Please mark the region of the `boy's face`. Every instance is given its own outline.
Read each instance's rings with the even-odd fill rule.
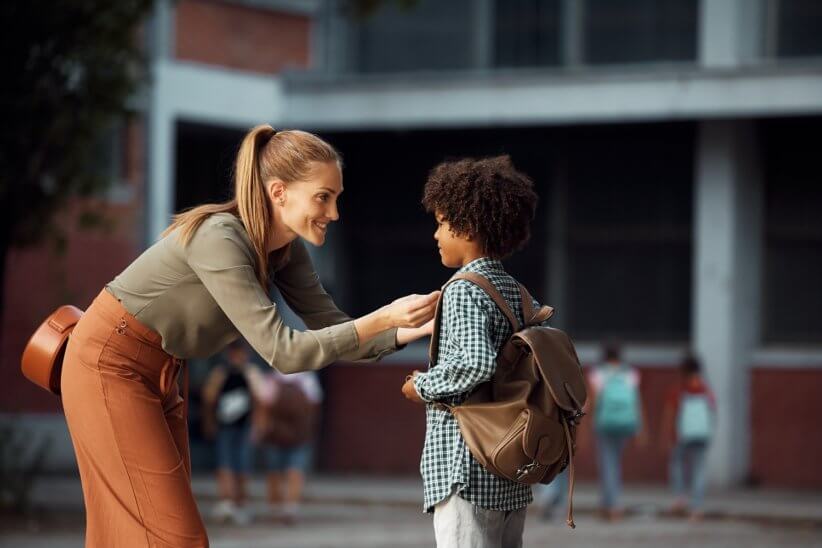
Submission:
[[[450,225],[441,214],[436,213],[437,228],[434,234],[434,238],[437,242],[442,264],[447,267],[454,268],[458,268],[463,266],[475,258],[478,253],[477,245],[475,241],[469,237],[457,235],[451,230]]]

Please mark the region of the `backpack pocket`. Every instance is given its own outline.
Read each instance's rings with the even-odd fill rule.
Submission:
[[[528,484],[534,484],[540,482],[550,467],[561,458],[565,444],[564,432],[559,422],[531,409],[527,408],[522,410],[493,452],[491,461],[498,474],[512,481]]]

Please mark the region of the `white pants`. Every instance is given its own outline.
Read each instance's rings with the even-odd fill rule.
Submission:
[[[435,506],[433,521],[437,548],[521,548],[526,514],[526,508],[510,511],[501,511],[485,509],[476,506],[456,495],[452,495]]]

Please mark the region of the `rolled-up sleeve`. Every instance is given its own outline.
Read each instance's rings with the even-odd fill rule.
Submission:
[[[250,249],[236,233],[236,228],[228,224],[207,222],[199,229],[186,247],[186,258],[193,271],[212,296],[219,307],[249,344],[273,367],[284,373],[319,369],[358,351],[358,339],[353,321],[342,319],[334,324],[304,331],[293,329],[284,323],[275,304],[256,279],[254,266],[255,259]]]
[[[478,385],[491,379],[496,369],[496,348],[490,336],[492,302],[479,288],[466,281],[458,281],[447,287],[444,298],[442,324],[446,326],[447,338],[441,342],[444,351],[440,352],[439,361],[426,372],[415,375],[414,383],[420,397],[427,401],[435,401],[470,392]]]
[[[352,322],[352,319],[339,309],[323,287],[303,242],[296,239],[291,245],[290,260],[275,276],[274,281],[288,305],[299,315],[308,328],[315,329]],[[374,361],[397,350],[396,337],[397,328],[393,328],[382,332],[367,342],[341,354],[338,359],[352,361]]]

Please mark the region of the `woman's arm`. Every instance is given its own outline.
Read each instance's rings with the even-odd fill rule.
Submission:
[[[395,351],[400,347],[429,333],[430,327],[405,327],[397,329],[398,325],[415,326],[434,313],[427,309],[436,305],[437,291],[423,299],[416,298],[425,296],[411,295],[394,301],[394,307],[384,307],[353,321],[361,344],[356,350],[345,355],[341,359],[360,361],[373,361]],[[296,239],[291,245],[291,255],[288,264],[275,274],[275,283],[288,304],[311,330],[351,321],[349,317],[337,307],[322,285],[303,242]]]
[[[394,327],[417,327],[432,317],[436,303],[436,294],[414,299],[401,300],[386,306],[359,320],[343,320],[340,312],[310,298],[310,293],[293,292],[298,311],[306,308],[306,324],[319,328],[302,331],[293,329],[284,323],[278,309],[256,278],[254,254],[237,231],[242,229],[228,223],[206,222],[196,233],[186,248],[186,257],[188,264],[223,312],[252,347],[272,366],[285,373],[323,368],[338,359],[348,359],[371,348],[386,353],[395,347],[395,333],[385,331]],[[321,323],[327,327],[318,327],[323,320],[339,319],[341,323]],[[378,337],[383,340],[371,345],[367,344]],[[330,299],[324,291],[320,300]],[[391,337],[390,344],[383,339]],[[313,284],[311,278],[304,283]]]

